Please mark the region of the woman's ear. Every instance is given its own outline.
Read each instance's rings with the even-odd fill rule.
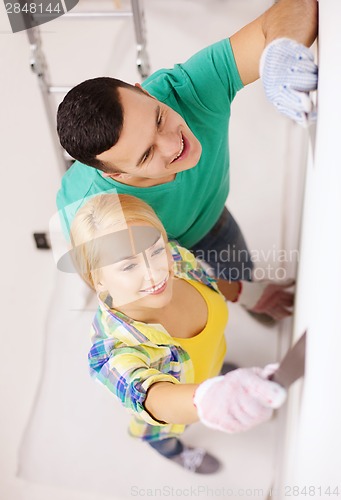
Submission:
[[[101,293],[107,291],[107,287],[104,285],[103,281],[97,280],[97,282],[95,284],[95,288],[97,293]]]

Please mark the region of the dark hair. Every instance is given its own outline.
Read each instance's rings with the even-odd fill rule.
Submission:
[[[123,81],[108,77],[100,77],[84,81],[69,91],[59,106],[57,114],[57,130],[61,144],[66,151],[74,158],[85,164],[109,173],[114,171],[103,162],[94,157],[108,150],[118,142],[123,126],[123,110],[120,100],[118,88],[128,88],[132,90],[140,91],[140,89]]]

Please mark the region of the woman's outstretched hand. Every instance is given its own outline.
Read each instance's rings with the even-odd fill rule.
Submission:
[[[278,364],[267,365],[264,369],[258,367],[237,369],[224,375],[209,379],[199,385],[194,394],[193,402],[196,407],[199,418],[202,423],[209,427],[229,433],[236,433],[248,430],[257,425],[270,419],[274,408],[279,408],[284,402],[286,398],[286,390],[276,383],[269,381],[268,377],[276,371]]]

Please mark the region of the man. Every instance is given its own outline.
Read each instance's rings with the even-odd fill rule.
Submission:
[[[206,48],[181,65],[154,73],[141,85],[132,86],[110,78],[99,78],[83,82],[68,93],[58,110],[58,131],[62,145],[77,161],[64,176],[57,200],[67,233],[75,213],[89,196],[114,190],[140,197],[152,206],[164,224],[170,238],[174,238],[208,262],[217,277],[228,280],[251,280],[252,264],[243,235],[225,205],[229,190],[229,155],[227,139],[231,103],[237,91],[259,78],[259,65],[262,54],[262,76],[267,95],[281,111],[299,121],[306,121],[309,111],[308,92],[316,86],[316,71],[308,50],[302,44],[309,46],[315,40],[317,24],[317,0],[281,0],[261,16],[231,37]],[[232,249],[237,260],[226,262],[226,251]]]

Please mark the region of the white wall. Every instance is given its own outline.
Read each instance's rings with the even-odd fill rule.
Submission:
[[[340,89],[341,85],[341,66],[335,63],[339,58],[341,47],[340,25],[341,5],[337,0],[319,0],[319,58],[318,120],[316,134],[316,146],[308,164],[304,210],[300,268],[297,295],[297,312],[295,320],[295,335],[299,336],[305,328],[308,332],[307,343],[306,373],[304,383],[296,389],[303,395],[295,394],[285,450],[284,468],[281,481],[280,499],[285,498],[285,489],[297,485],[302,492],[305,486],[316,498],[327,498],[331,495],[341,496],[340,474],[341,466],[341,433],[340,429],[341,411],[341,366],[340,362],[341,334],[339,317],[341,290],[341,228],[340,224],[341,208],[340,130],[339,118],[341,111]]]
[[[32,406],[43,365],[43,350],[48,318],[51,312],[50,299],[55,281],[55,270],[51,253],[35,250],[32,232],[47,230],[49,218],[55,211],[55,196],[60,179],[36,78],[28,66],[29,50],[25,33],[11,34],[3,4],[0,4],[1,113],[0,118],[2,145],[2,185],[1,208],[3,231],[1,255],[3,263],[2,314],[1,342],[3,355],[0,370],[2,409],[0,416],[0,484],[0,495],[7,500],[30,499],[68,500],[94,498],[93,493],[76,493],[65,486],[58,490],[51,487],[26,483],[16,477],[18,447]],[[287,203],[295,214],[301,191],[296,189],[293,201],[288,193],[288,172],[287,149],[292,133],[300,146],[302,131],[289,125],[266,101],[259,81],[239,93],[233,105],[230,139],[231,147],[231,192],[228,205],[241,224],[251,249],[266,251],[260,267],[270,264],[276,269],[276,252],[282,247],[296,247],[297,231],[286,241],[283,235],[282,208]],[[255,2],[251,0],[149,0],[145,2],[148,33],[148,47],[153,70],[179,62],[206,45],[231,34],[261,13],[272,3],[268,0]],[[108,73],[132,82],[140,80],[135,65],[134,34],[129,20],[115,25],[89,22],[73,24],[69,21],[59,19],[43,26],[43,41],[53,83],[73,85],[84,79]],[[230,354],[248,365],[256,358],[261,363],[273,360],[277,353],[277,331],[263,331],[245,319],[244,327],[231,307],[231,331]],[[244,484],[243,474],[237,477],[246,460],[238,452],[251,438],[238,441],[238,450],[231,454],[241,462],[229,479]],[[270,454],[257,461],[269,477],[272,465]],[[263,431],[253,437],[258,445],[266,442],[267,432]],[[244,348],[252,329],[256,339],[251,349]],[[286,266],[293,271],[295,265],[289,261]],[[85,0],[81,3],[87,6],[92,3]]]

